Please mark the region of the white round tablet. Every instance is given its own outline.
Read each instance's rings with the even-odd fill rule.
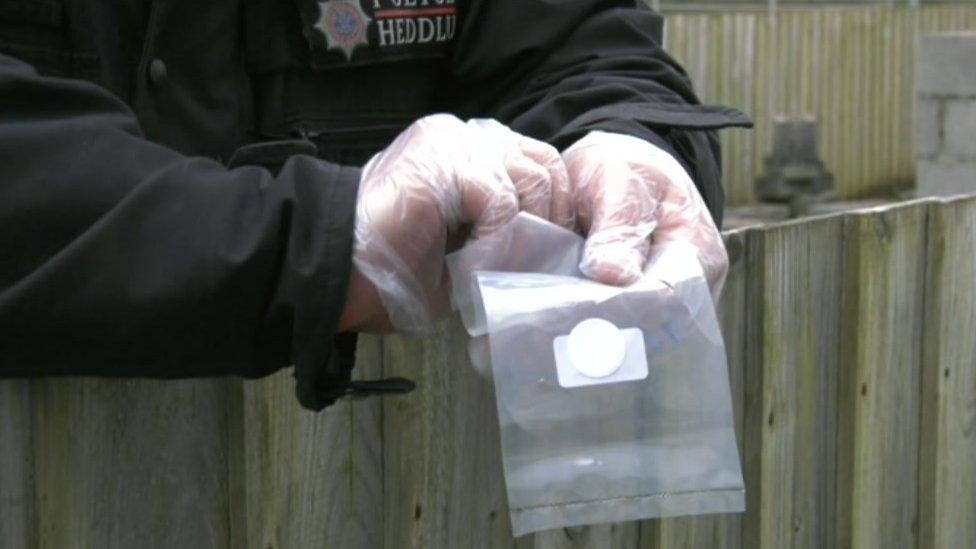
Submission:
[[[566,350],[569,360],[578,371],[589,378],[602,378],[614,374],[621,366],[625,357],[626,348],[624,335],[614,324],[606,320],[598,318],[590,318],[580,322],[573,328],[568,337]]]

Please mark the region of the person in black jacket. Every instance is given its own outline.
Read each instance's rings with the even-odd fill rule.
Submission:
[[[638,2],[621,0],[270,0],[160,1],[26,0],[0,3],[0,377],[51,375],[145,376],[164,378],[224,375],[263,376],[294,363],[299,402],[317,410],[360,388],[349,384],[355,330],[420,327],[438,314],[446,239],[495,225],[519,209],[533,209],[556,220],[590,232],[583,271],[609,283],[627,283],[637,276],[651,239],[685,239],[699,246],[714,283],[721,283],[724,255],[715,226],[721,222],[722,198],[716,128],[749,125],[738,110],[700,106],[684,72],[661,48],[662,18]],[[458,193],[474,170],[490,183],[474,187],[489,194]],[[412,171],[403,160],[411,156],[438,160]],[[419,208],[401,190],[426,188]],[[422,250],[410,249],[420,231],[433,231]],[[381,280],[404,276],[399,295]],[[427,309],[418,321],[391,312]],[[437,143],[447,142],[455,154],[436,155]],[[468,118],[491,118],[501,123],[464,124]],[[412,292],[416,307],[399,298]]]

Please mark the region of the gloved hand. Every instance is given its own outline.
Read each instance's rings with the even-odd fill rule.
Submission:
[[[363,169],[358,197],[352,272],[347,303],[340,322],[340,329],[363,331],[418,331],[426,329],[449,308],[449,282],[444,259],[450,245],[459,246],[469,233],[476,238],[498,228],[522,210],[571,228],[575,222],[574,202],[565,168],[558,152],[552,146],[521,136],[495,121],[481,120],[465,123],[450,115],[432,115],[414,122],[383,151],[374,156]]]
[[[565,151],[562,155],[574,187],[580,230],[588,235],[580,268],[587,276],[608,284],[629,285],[641,277],[652,244],[679,241],[695,246],[714,300],[718,299],[728,268],[728,257],[720,234],[691,178],[670,154],[648,142],[632,136],[593,131]]]

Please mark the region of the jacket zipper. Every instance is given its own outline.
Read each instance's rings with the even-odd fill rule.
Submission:
[[[395,134],[402,130],[404,126],[400,124],[391,124],[375,125],[345,128],[328,128],[302,123],[293,127],[290,131],[290,137],[306,140],[314,140],[318,138],[329,138],[329,137],[350,139],[363,138],[368,139],[391,134]]]

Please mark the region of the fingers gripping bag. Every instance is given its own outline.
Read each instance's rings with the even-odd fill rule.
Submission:
[[[744,511],[744,486],[735,438],[725,350],[709,289],[694,248],[677,242],[654,247],[641,280],[630,287],[607,286],[584,278],[578,268],[584,240],[575,234],[523,213],[503,228],[448,257],[456,303],[472,336],[486,335],[499,419],[503,465],[514,535],[554,528],[670,516]]]

